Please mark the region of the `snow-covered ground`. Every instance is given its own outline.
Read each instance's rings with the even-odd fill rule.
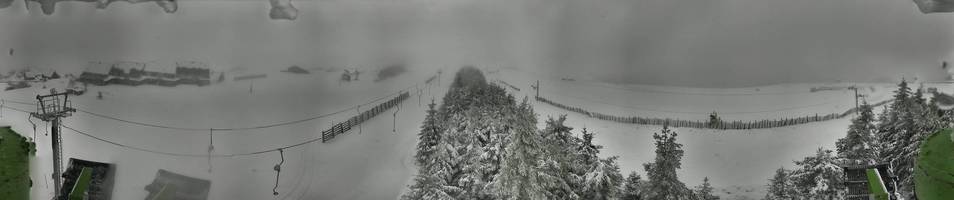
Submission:
[[[643,85],[629,85],[609,84],[586,80],[567,81],[517,70],[502,69],[500,73],[489,76],[491,80],[497,78],[519,87],[521,91],[507,90],[515,93],[518,97],[535,95],[530,85],[540,79],[541,89],[540,94],[554,101],[595,111],[622,116],[634,116],[706,120],[710,112],[716,110],[724,120],[776,119],[782,117],[795,117],[815,114],[840,113],[854,106],[854,92],[849,90],[809,92],[812,87],[853,85],[849,83],[785,84],[745,88],[695,88]],[[836,140],[844,136],[850,123],[850,116],[842,119],[771,129],[741,130],[723,130],[674,128],[679,134],[677,142],[684,144],[685,155],[679,175],[680,179],[691,187],[699,185],[704,177],[708,177],[724,199],[761,199],[765,192],[764,186],[779,167],[794,168],[794,161],[809,156],[819,147],[833,149]],[[596,132],[595,142],[604,146],[602,156],[620,156],[619,163],[623,172],[627,174],[634,171],[645,177],[642,164],[653,160],[655,155],[651,135],[661,130],[660,126],[637,125],[604,121],[567,111],[536,101],[534,107],[540,118],[568,114],[568,125],[574,127],[576,135],[584,127]],[[897,85],[890,83],[858,83],[870,103],[890,99]],[[946,84],[925,84],[925,88],[936,87],[941,91],[951,91],[952,87]],[[874,111],[880,113],[880,107]]]
[[[392,109],[366,122],[360,129],[356,128],[328,143],[316,143],[285,150],[285,161],[278,188],[280,195],[272,196],[275,172],[271,168],[281,160],[278,152],[242,157],[212,159],[212,173],[208,173],[209,165],[206,157],[177,157],[132,150],[104,143],[75,133],[67,129],[63,129],[64,159],[75,158],[114,163],[117,170],[113,199],[142,199],[148,194],[143,188],[152,181],[159,168],[212,181],[209,199],[394,199],[400,195],[415,170],[412,160],[417,130],[424,116],[425,105],[419,106],[415,87],[411,87],[411,97],[402,104],[395,124]],[[205,87],[183,86],[172,88],[156,86],[118,86],[90,87],[86,95],[72,98],[74,107],[128,120],[191,128],[245,127],[306,118],[340,110],[394,93],[417,83],[426,91],[421,98],[426,102],[433,98],[439,101],[448,85],[446,74],[441,86],[424,87],[423,81],[435,73],[430,70],[413,70],[396,78],[375,83],[369,78],[350,83],[337,83],[340,73],[317,72],[309,75],[289,74],[276,71],[268,74],[268,78],[251,81],[230,81]],[[209,141],[209,131],[181,131],[131,125],[78,112],[64,120],[64,124],[99,137],[127,145],[171,153],[206,154]],[[256,130],[213,133],[215,154],[245,153],[273,149],[319,137],[320,131],[359,112],[353,109],[330,117],[292,125]],[[43,180],[52,172],[46,123],[39,123],[37,133],[38,151],[30,176],[36,181],[32,193],[33,199],[49,199],[52,194],[52,180]],[[32,137],[33,131],[25,113],[4,109],[1,121],[25,136]],[[0,93],[4,99],[30,102],[36,93],[47,93],[40,83],[31,88]],[[4,105],[32,111],[32,106],[8,103]],[[101,91],[105,94],[103,100],[96,99],[96,94]],[[367,105],[368,108],[382,101]],[[397,132],[391,131],[396,124]]]
[[[133,150],[107,144],[64,129],[64,160],[72,157],[117,164],[113,199],[142,199],[148,194],[143,188],[151,182],[158,168],[213,181],[209,199],[396,199],[405,189],[415,172],[412,156],[425,106],[418,106],[419,99],[412,87],[411,98],[404,102],[395,123],[391,110],[372,119],[362,126],[328,143],[315,143],[287,150],[278,189],[280,195],[272,196],[275,172],[271,168],[280,161],[277,152],[244,157],[212,159],[212,174],[206,157],[176,157]],[[338,83],[340,73],[316,72],[308,75],[268,72],[268,78],[249,81],[231,81],[204,87],[117,86],[91,87],[86,95],[73,98],[74,107],[128,120],[191,128],[246,127],[305,118],[344,109],[400,90],[426,80],[434,71],[412,69],[409,73],[376,84],[369,77],[353,83]],[[519,87],[521,91],[510,90],[518,99],[534,95],[529,83],[541,79],[541,94],[559,102],[613,114],[704,119],[714,108],[725,119],[757,119],[843,111],[854,106],[851,91],[807,92],[812,87],[840,84],[785,84],[748,88],[717,89],[605,84],[587,80],[562,81],[519,71],[486,75],[489,80],[500,79]],[[764,193],[763,186],[778,167],[793,168],[792,162],[810,154],[819,147],[832,148],[836,139],[844,136],[850,118],[835,120],[773,129],[751,130],[717,130],[676,128],[686,152],[679,177],[690,186],[698,185],[704,177],[709,177],[725,199],[759,199]],[[209,131],[183,131],[139,126],[96,117],[82,112],[64,120],[66,125],[109,140],[132,146],[171,153],[206,154]],[[596,143],[604,146],[603,156],[618,156],[622,171],[643,173],[642,164],[654,158],[651,135],[662,127],[626,124],[598,120],[570,112],[567,123],[578,131],[584,127],[597,132]],[[321,130],[359,112],[354,110],[313,121],[267,129],[213,133],[215,154],[245,153],[272,149],[318,137]],[[38,153],[32,164],[31,177],[36,180],[32,199],[48,199],[52,193],[49,181],[50,161],[49,139],[45,123],[40,123],[37,131]],[[32,138],[33,132],[25,114],[5,109],[0,122],[11,125],[22,134]],[[445,69],[439,86],[421,87],[425,92],[421,99],[423,105],[433,98],[438,104],[451,79],[454,69]],[[46,93],[43,84],[35,84],[33,88],[2,92],[0,97],[8,100],[31,101],[36,93]],[[887,84],[861,84],[872,102],[889,98],[895,85]],[[541,118],[569,113],[545,104],[533,102]],[[31,106],[5,102],[4,105],[32,111]],[[925,85],[949,92],[953,87],[939,85]],[[104,92],[104,100],[96,100],[96,92]],[[46,86],[54,87],[63,83],[51,83]]]

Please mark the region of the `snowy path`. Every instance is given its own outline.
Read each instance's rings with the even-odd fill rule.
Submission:
[[[356,128],[328,143],[315,143],[285,150],[285,161],[278,188],[280,195],[272,196],[275,176],[272,166],[280,162],[278,152],[242,157],[212,159],[212,173],[208,173],[209,165],[206,157],[177,157],[132,150],[107,144],[64,129],[64,160],[73,157],[117,164],[113,199],[143,199],[147,193],[143,188],[152,181],[157,170],[163,169],[213,181],[209,199],[394,199],[399,196],[415,171],[412,160],[418,127],[423,119],[425,105],[418,106],[418,97],[413,91],[411,98],[404,102],[395,124],[392,109],[364,123],[360,129]],[[75,107],[133,121],[154,122],[177,127],[244,127],[297,119],[346,108],[396,91],[426,79],[433,72],[409,72],[392,80],[376,83],[366,80],[357,83],[337,84],[337,74],[308,75],[270,74],[269,78],[254,82],[255,90],[249,95],[247,82],[232,82],[206,87],[179,87],[175,88],[110,86],[89,88],[93,92],[104,91],[109,93],[104,100],[96,100],[94,95],[79,96],[73,101]],[[147,127],[77,113],[63,122],[68,126],[113,141],[152,150],[176,153],[205,154],[208,146],[208,131],[186,131]],[[265,129],[214,133],[215,154],[241,153],[268,150],[318,137],[319,132],[334,122],[339,122],[355,115],[358,111],[351,111],[304,123]],[[49,136],[43,136],[45,123],[38,125],[38,151],[31,176],[37,181],[32,193],[33,199],[49,199],[52,192],[40,178],[49,176],[50,167]],[[2,123],[11,125],[23,135],[32,136],[33,132],[25,114],[3,109]],[[2,92],[4,99],[29,100],[34,95],[31,89]],[[445,80],[422,97],[425,103],[433,97],[438,100],[449,81]],[[33,110],[31,106],[6,104],[25,110]],[[36,91],[46,91],[36,86]],[[397,132],[391,132],[396,124]]]

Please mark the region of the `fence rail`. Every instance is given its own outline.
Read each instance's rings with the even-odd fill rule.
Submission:
[[[738,120],[734,121],[719,121],[713,122],[702,120],[688,120],[668,118],[658,118],[631,116],[629,117],[617,116],[594,112],[578,107],[568,106],[539,96],[535,98],[538,101],[543,102],[562,109],[582,114],[597,119],[625,123],[649,125],[667,125],[671,127],[681,127],[705,129],[758,129],[773,128],[803,124],[831,120],[845,117],[855,112],[855,107],[841,113],[833,113],[822,115],[805,116],[801,117],[745,121]],[[882,106],[892,100],[885,100],[872,105],[873,106]]]
[[[359,114],[350,118],[346,121],[334,124],[332,127],[321,132],[322,134],[322,144],[333,139],[337,136],[351,130],[351,128],[362,123],[391,108],[397,105],[401,102],[409,98],[409,92],[406,91],[393,98]]]
[[[516,91],[520,91],[521,90],[517,87],[502,80],[500,80],[498,79],[497,81],[507,86]]]

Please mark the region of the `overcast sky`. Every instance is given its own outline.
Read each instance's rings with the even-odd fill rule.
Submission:
[[[296,21],[277,21],[268,19],[268,1],[180,1],[178,14],[166,14],[152,3],[133,4],[117,3],[104,10],[96,10],[92,4],[73,2],[59,4],[53,16],[43,16],[34,5],[30,14],[20,0],[0,12],[0,49],[15,48],[15,56],[0,55],[0,67],[35,66],[80,69],[89,61],[158,61],[195,60],[211,62],[216,68],[283,68],[291,65],[312,66],[376,66],[399,63],[420,67],[473,64],[480,66],[513,66],[552,75],[620,82],[709,87],[735,87],[789,82],[848,81],[895,81],[902,76],[936,80],[946,76],[938,69],[942,60],[954,60],[954,13],[921,14],[910,0],[506,0],[396,0],[292,1],[301,13]]]

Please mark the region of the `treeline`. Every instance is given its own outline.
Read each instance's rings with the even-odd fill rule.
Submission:
[[[814,122],[824,121],[842,118],[850,115],[855,112],[854,108],[848,110],[842,113],[834,113],[823,115],[806,116],[793,118],[784,118],[772,120],[743,121],[739,120],[734,121],[712,120],[707,121],[697,120],[689,120],[665,118],[640,117],[636,116],[627,117],[610,115],[596,112],[589,111],[583,108],[570,106],[552,101],[543,97],[538,96],[535,100],[566,110],[586,115],[597,119],[625,123],[649,125],[667,125],[673,127],[678,127],[716,129],[758,129],[773,128],[796,125]],[[877,103],[873,106],[879,106],[891,102],[889,100]]]
[[[438,107],[432,102],[421,127],[415,160],[418,172],[402,199],[528,199],[536,200],[549,199],[693,199],[707,200],[718,199],[712,194],[713,189],[706,179],[703,185],[690,189],[677,179],[676,170],[680,168],[682,155],[681,144],[676,143],[676,133],[665,127],[661,133],[654,136],[657,156],[656,160],[645,164],[647,180],[634,173],[624,178],[616,161],[617,157],[598,157],[602,146],[593,144],[594,132],[583,129],[578,137],[573,134],[573,127],[564,126],[565,116],[546,119],[544,129],[537,129],[536,115],[526,98],[519,103],[501,87],[487,83],[480,71],[472,67],[464,67],[456,75],[450,89],[443,99],[443,104]]]
[[[954,123],[954,116],[950,110],[940,109],[937,104],[938,95],[929,101],[923,94],[923,89],[911,90],[906,81],[902,81],[898,86],[890,105],[886,106],[882,113],[876,115],[873,111],[874,106],[864,103],[860,106],[859,115],[853,119],[844,138],[839,139],[836,143],[836,155],[832,150],[820,149],[815,154],[795,163],[797,167],[792,170],[778,169],[774,177],[769,179],[768,192],[765,199],[844,199],[848,196],[844,183],[845,178],[841,166],[872,166],[885,164],[889,165],[889,174],[895,175],[897,179],[885,179],[884,183],[892,188],[897,184],[898,190],[892,192],[892,199],[916,199],[914,177],[915,163],[921,143],[931,134]]]
[[[348,131],[354,126],[358,125],[371,118],[397,105],[401,102],[409,98],[409,92],[405,91],[399,95],[370,109],[360,113],[360,114],[350,118],[346,121],[334,124],[331,128],[322,131],[322,143],[329,141],[333,139],[338,135],[344,133]]]

